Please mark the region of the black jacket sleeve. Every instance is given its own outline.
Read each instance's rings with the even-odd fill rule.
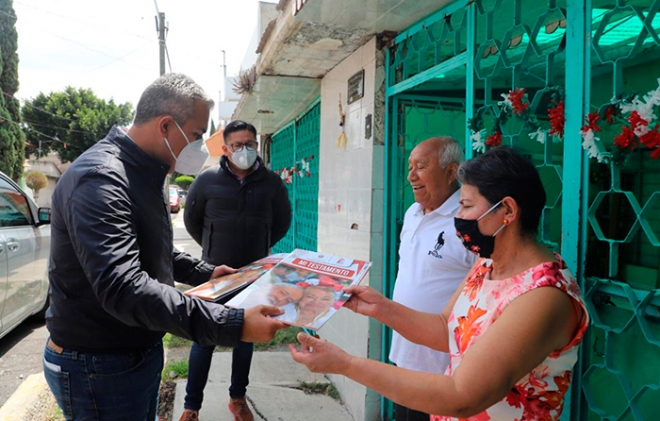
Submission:
[[[67,222],[70,232],[76,233],[71,238],[76,255],[90,285],[102,308],[108,313],[125,324],[155,331],[168,332],[206,345],[217,344],[233,346],[239,342],[243,320],[243,311],[232,309],[186,296],[171,286],[158,282],[141,269],[140,253],[149,251],[140,250],[137,244],[136,229],[131,218],[131,205],[125,178],[107,168],[103,168],[83,177],[68,199],[67,207],[76,211],[67,212]],[[176,272],[183,270],[183,260],[177,263]]]
[[[173,274],[176,281],[189,285],[196,286],[208,281],[215,267],[201,260],[194,258],[188,254],[175,249],[173,251]]]
[[[203,192],[204,182],[204,174],[200,174],[193,182],[190,187],[186,198],[186,202],[184,210],[184,222],[186,229],[192,238],[201,246],[202,244],[205,205],[206,200]]]
[[[290,226],[292,218],[291,204],[288,196],[288,192],[285,185],[279,177],[275,176],[276,177],[274,181],[277,183],[277,189],[273,198],[273,202],[272,206],[273,210],[273,219],[271,235],[271,243],[269,247],[273,246],[285,236]]]

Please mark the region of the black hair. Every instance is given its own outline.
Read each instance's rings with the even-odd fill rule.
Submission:
[[[246,130],[252,133],[256,138],[257,134],[256,129],[253,125],[240,120],[234,120],[225,127],[223,132],[223,136],[225,144],[227,143],[227,140],[230,134],[237,132]]]
[[[531,162],[509,146],[499,146],[491,149],[479,157],[463,162],[459,167],[457,175],[459,182],[477,187],[480,194],[486,198],[492,206],[507,196],[514,198],[521,210],[521,227],[524,232],[533,235],[537,233],[540,219],[546,200],[546,193],[537,170]]]

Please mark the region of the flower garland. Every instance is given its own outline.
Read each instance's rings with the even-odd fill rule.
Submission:
[[[614,161],[620,162],[626,159],[637,147],[644,147],[652,151],[650,155],[652,159],[658,159],[660,155],[660,124],[655,113],[655,107],[660,106],[660,77],[657,81],[659,86],[655,89],[650,91],[640,99],[639,95],[633,94],[625,98],[612,98],[609,105],[603,110],[604,118],[610,125],[614,124],[614,118],[619,116],[618,121],[626,121],[626,125],[621,126],[621,132],[614,138],[613,149],[611,155]],[[602,151],[603,147],[595,133],[601,131],[598,122],[601,116],[598,112],[591,112],[585,118],[586,124],[582,126],[581,133],[583,141],[583,148],[587,150],[590,158],[596,157],[599,162],[608,161],[608,154]]]
[[[512,115],[523,121],[523,127],[529,131],[529,137],[541,143],[545,143],[547,136],[551,135],[556,143],[564,138],[565,114],[563,91],[562,87],[552,87],[551,99],[548,108],[548,115],[551,127],[549,131],[543,130],[536,116],[530,110],[530,103],[526,94],[526,88],[515,88],[506,94],[501,94],[503,100],[497,103],[497,111],[494,124],[492,129],[488,135],[484,126],[483,119],[484,108],[480,109],[475,117],[468,121],[473,150],[481,153],[486,151],[486,147],[495,147],[501,145],[503,137],[502,127]]]
[[[300,177],[311,177],[310,168],[310,161],[314,159],[313,155],[296,162],[292,167],[288,168],[284,168],[279,170],[275,170],[274,173],[279,175],[283,181],[287,184],[292,184],[294,175],[298,175]]]

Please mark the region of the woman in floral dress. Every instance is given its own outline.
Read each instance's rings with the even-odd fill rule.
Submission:
[[[450,354],[451,362],[444,375],[416,372],[350,355],[328,342],[300,333],[301,351],[291,345],[292,357],[313,371],[341,374],[365,385],[399,404],[432,414],[431,421],[556,421],[560,417],[578,353],[578,346],[589,323],[578,285],[560,256],[550,251],[535,238],[545,199],[545,192],[537,171],[531,163],[509,147],[498,147],[461,165],[458,175],[462,184],[460,206],[455,222],[457,233],[466,248],[481,256],[441,315],[417,312],[387,299],[371,288],[359,286],[346,289],[354,295],[345,306],[359,313],[376,318],[412,341]]]

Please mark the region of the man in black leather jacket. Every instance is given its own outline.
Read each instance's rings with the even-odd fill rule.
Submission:
[[[224,140],[223,153],[219,164],[204,171],[193,182],[189,190],[184,216],[185,225],[192,238],[202,246],[202,259],[211,263],[225,263],[234,267],[241,267],[268,255],[269,249],[285,235],[291,223],[291,208],[286,187],[279,176],[267,168],[257,153],[256,129],[253,125],[240,121],[233,121],[226,126],[223,133]],[[203,401],[203,391],[207,381],[214,347],[194,343],[190,353],[188,378],[183,414],[180,421],[196,420]],[[237,421],[252,421],[253,417],[245,398],[253,350],[252,343],[241,342],[233,352],[229,408]]]
[[[163,361],[162,337],[166,331],[201,343],[234,346],[241,341],[267,341],[285,324],[266,316],[281,313],[276,307],[262,307],[256,311],[231,309],[184,295],[173,287],[175,280],[197,286],[214,276],[234,271],[229,267],[211,265],[174,249],[170,216],[163,187],[167,174],[201,160],[204,149],[198,141],[206,131],[212,101],[194,81],[181,74],[168,74],[158,79],[145,90],[138,104],[134,124],[128,131],[115,126],[107,136],[80,156],[63,175],[54,191],[51,217],[50,304],[46,319],[50,336],[44,354],[45,377],[66,418],[77,420],[154,420]]]

